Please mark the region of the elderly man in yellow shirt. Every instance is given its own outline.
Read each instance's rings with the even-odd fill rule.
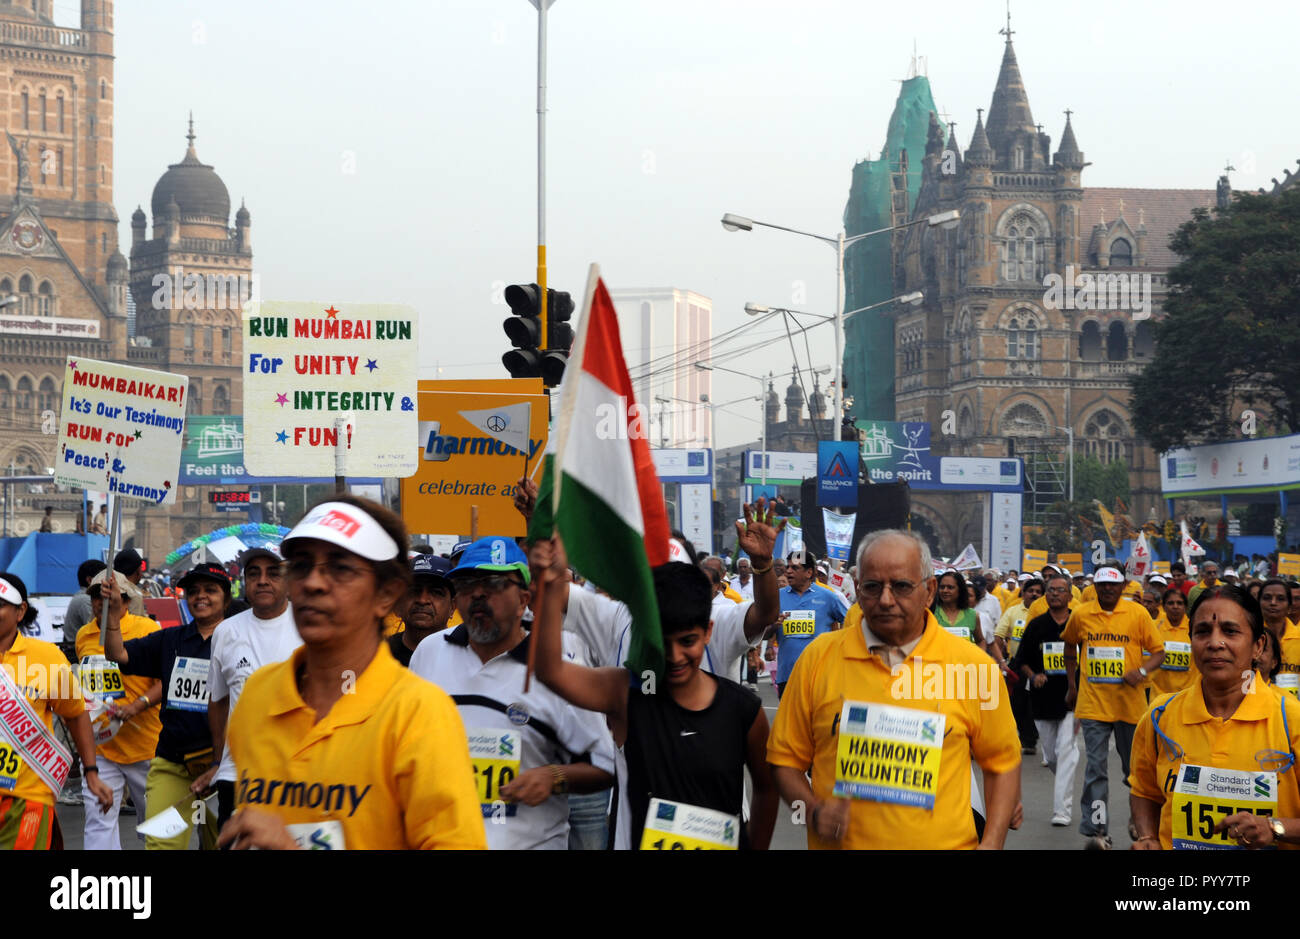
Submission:
[[[1086,767],[1081,807],[1080,833],[1089,838],[1088,848],[1110,849],[1112,845],[1108,832],[1108,760],[1111,733],[1127,780],[1135,726],[1147,708],[1143,687],[1150,672],[1160,667],[1165,657],[1163,641],[1149,614],[1140,604],[1121,600],[1126,578],[1118,566],[1102,566],[1094,574],[1097,599],[1076,605],[1062,634],[1068,685],[1067,706],[1073,706],[1085,739]],[[1081,651],[1083,659],[1082,686],[1078,686],[1074,671]],[[1144,666],[1143,651],[1151,652]]]
[[[864,615],[857,625],[821,635],[808,646],[792,671],[768,741],[767,757],[782,796],[793,809],[805,811],[810,849],[1001,849],[1019,802],[1020,747],[1001,675],[995,663],[973,644],[946,633],[928,611],[937,588],[926,543],[909,531],[885,530],[869,534],[858,547],[858,603]],[[972,762],[983,768],[987,822],[978,837],[971,805]]]

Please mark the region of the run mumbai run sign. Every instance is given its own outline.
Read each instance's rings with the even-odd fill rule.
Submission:
[[[69,356],[64,377],[62,409],[55,466],[55,484],[106,492],[155,504],[172,504],[175,500],[189,384],[188,376]]]
[[[440,534],[470,535],[473,512],[477,509],[478,533],[508,536],[525,535],[526,523],[514,506],[515,485],[526,470],[535,482],[541,479],[540,467],[547,443],[548,402],[541,379],[419,381],[419,470],[401,483],[402,514],[410,530]]]
[[[418,464],[416,395],[418,315],[411,307],[395,305],[282,302],[249,303],[244,309],[244,461],[247,472],[253,476],[358,477],[406,477],[415,471]]]

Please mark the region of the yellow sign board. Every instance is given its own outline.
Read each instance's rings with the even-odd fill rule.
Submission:
[[[1166,575],[1170,575],[1170,562],[1166,561],[1155,561],[1153,564],[1153,572]]]
[[[1037,572],[1041,570],[1048,562],[1048,552],[1045,550],[1025,549],[1023,553],[1023,558],[1022,571]]]
[[[1082,572],[1083,568],[1083,557],[1082,553],[1057,553],[1057,564],[1064,567],[1073,574]]]
[[[540,379],[420,381],[418,387],[419,464],[415,474],[401,481],[402,514],[410,531],[421,533],[471,535],[472,513],[477,507],[477,535],[525,535],[525,520],[513,507],[516,483],[526,473],[535,481],[540,481],[540,464],[546,448],[550,404]]]
[[[1300,576],[1300,554],[1292,554],[1278,553],[1278,576]]]

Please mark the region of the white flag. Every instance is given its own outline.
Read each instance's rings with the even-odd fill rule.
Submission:
[[[1132,552],[1128,561],[1129,577],[1140,578],[1150,572],[1152,556],[1150,546],[1144,532],[1140,532],[1134,544]]]
[[[957,571],[979,569],[983,566],[972,544],[968,544],[964,550],[952,561],[950,566]]]
[[[1202,556],[1206,554],[1204,548],[1192,538],[1185,520],[1180,522],[1181,530],[1181,546],[1180,551],[1184,565],[1190,565],[1192,556]]]
[[[530,439],[531,403],[525,402],[502,407],[459,412],[460,416],[485,434],[525,454],[530,453]]]

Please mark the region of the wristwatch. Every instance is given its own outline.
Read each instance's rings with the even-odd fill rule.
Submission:
[[[1270,818],[1269,825],[1277,842],[1281,842],[1286,835],[1285,827],[1280,819],[1276,818]]]
[[[1148,673],[1144,666],[1140,666],[1138,670],[1142,677],[1148,677]]]
[[[552,790],[553,794],[566,794],[569,790],[569,782],[563,770],[557,766],[553,765],[549,767],[554,778]]]

